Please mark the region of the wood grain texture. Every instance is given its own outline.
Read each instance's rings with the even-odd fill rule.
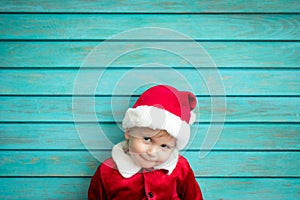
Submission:
[[[193,90],[196,95],[242,95],[246,96],[265,95],[299,95],[300,81],[299,82],[300,70],[275,70],[255,69],[251,70],[231,69],[201,69],[186,68],[188,69],[158,68],[154,69],[148,68],[141,69],[137,68],[129,69],[116,69],[106,68],[108,69],[68,70],[49,69],[45,70],[34,69],[28,70],[13,69],[0,70],[0,93],[6,95],[81,95],[126,95],[130,94],[139,95],[148,85],[159,84],[165,84],[172,85],[182,90]],[[146,84],[146,86],[140,87]]]
[[[90,180],[90,178],[0,178],[1,191],[0,196],[1,199],[13,199],[11,198],[20,199],[49,199],[47,198],[56,199],[86,199]]]
[[[6,0],[0,2],[0,11],[3,12],[58,12],[66,13],[71,12],[85,12],[89,13],[93,12],[110,13],[120,12],[123,13],[155,13],[159,12],[166,13],[171,13],[175,12],[180,13],[208,13],[213,12],[218,13],[237,12],[235,13],[262,12],[266,13],[271,12],[284,12],[288,13],[293,12],[299,12],[300,8],[298,0],[276,0],[268,1],[252,0],[246,2],[242,0],[236,0],[233,2],[229,0],[217,1],[204,0],[200,1],[165,0],[156,1],[142,0],[143,1],[135,0],[118,0],[114,1],[106,0],[96,1],[74,0],[66,0],[62,2],[58,0],[46,0],[42,1],[32,0],[24,0],[12,1]]]
[[[300,199],[300,119],[300,81],[300,41],[299,33],[300,23],[300,4],[297,0],[247,1],[239,0],[209,1],[154,0],[92,1],[79,0],[9,1],[0,1],[0,195],[0,199],[86,199],[90,179],[100,162],[91,155],[99,155],[102,160],[109,157],[112,146],[123,139],[122,130],[118,127],[126,109],[151,84],[143,85],[150,82],[171,84],[182,89],[188,89],[192,86],[199,103],[196,113],[200,115],[192,129],[191,141],[182,154],[188,158],[203,192],[204,199],[281,199]],[[162,32],[121,37],[108,41],[112,36],[123,31],[147,26],[169,28],[190,36],[189,40]],[[223,126],[221,118],[212,118],[211,102],[219,99],[214,115],[221,116],[226,112],[225,124],[215,146],[206,157],[200,159],[200,153],[207,152],[203,144],[207,140],[209,128]],[[225,91],[213,92],[217,97],[211,98],[210,86],[215,85],[218,74],[224,84]],[[84,81],[74,97],[74,85],[79,68]],[[81,140],[83,135],[93,151],[89,152]],[[95,80],[103,69],[106,69],[100,81],[95,84]],[[191,60],[199,60],[199,66],[192,65]],[[222,101],[225,95],[227,103],[226,111]],[[73,108],[74,99],[78,106]],[[100,126],[104,133],[99,132]]]
[[[300,182],[299,179],[289,178],[221,178],[196,178],[202,190],[205,199],[227,199],[238,200],[243,199],[247,200],[260,199],[277,199],[288,200],[298,198]],[[0,198],[4,199],[11,198],[11,194],[15,194],[15,197],[29,200],[35,198],[42,199],[49,198],[49,196],[54,199],[86,199],[88,187],[89,187],[90,178],[57,178],[1,178],[0,185]]]
[[[125,97],[117,97],[113,98],[114,105],[111,105],[112,99],[108,97],[78,97],[74,100],[70,97],[21,97],[0,97],[0,109],[2,113],[0,116],[0,122],[74,122],[74,114],[77,122],[120,122],[129,106],[130,99]],[[275,98],[263,97],[255,97],[251,98],[245,97],[227,97],[227,109],[223,108],[223,103],[215,104],[215,115],[222,115],[226,110],[226,122],[299,122],[300,119],[299,114],[300,112],[299,97],[290,98],[280,97]],[[199,106],[195,111],[198,116],[197,122],[224,122],[222,121],[212,121],[220,118],[212,118],[211,102],[209,97],[198,98]],[[72,106],[75,100],[76,108]]]
[[[136,42],[114,42],[110,43],[92,42],[4,42],[0,42],[0,50],[1,54],[0,67],[4,67],[8,68],[13,67],[37,67],[42,68],[46,67],[57,68],[81,67],[86,57],[89,61],[83,66],[92,67],[107,67],[103,61],[99,60],[99,55],[96,54],[88,57],[88,54],[94,49],[101,49],[103,44],[109,45],[103,48],[104,53],[109,57],[117,58],[109,67],[136,67],[140,65],[152,63],[154,62],[173,67],[191,67],[190,63],[171,52],[148,49],[140,49],[155,45],[159,45],[163,49],[167,49],[171,45],[177,46],[179,52],[184,52],[189,56],[197,60],[206,60],[207,58],[199,54],[199,49],[190,49],[191,44],[168,42],[170,43]],[[299,59],[300,46],[300,42],[256,42],[246,41],[244,42],[203,42],[199,43],[207,52],[215,63],[217,67],[240,68],[248,67],[249,68],[299,68],[300,58]],[[200,63],[200,67],[211,67],[211,65],[208,66],[204,63]],[[136,52],[132,50],[138,49]]]
[[[2,150],[13,150],[17,149],[32,150],[86,150],[80,138],[82,132],[78,132],[78,128],[85,130],[83,135],[85,139],[90,145],[99,146],[103,149],[109,149],[113,145],[125,139],[122,131],[120,125],[109,123],[86,123],[82,124],[66,123],[27,123],[25,124],[13,123],[1,124],[0,129],[0,146]],[[296,150],[300,148],[299,134],[300,124],[250,124],[245,123],[243,124],[225,124],[213,150]],[[222,126],[217,124],[195,124],[192,128],[190,141],[186,148],[193,150],[199,150],[206,137],[209,133],[207,131],[210,126]],[[100,127],[106,137],[102,137],[98,127]]]
[[[24,39],[28,40],[45,39],[55,39],[72,40],[77,39],[84,40],[95,39],[100,40],[107,39],[122,32],[138,28],[149,27],[155,27],[174,30],[196,40],[300,40],[300,35],[297,28],[300,24],[300,15],[296,14],[286,15],[282,14],[264,15],[234,15],[230,14],[218,15],[200,15],[180,14],[176,15],[156,14],[147,14],[149,15],[137,14],[128,15],[120,14],[93,15],[53,14],[49,15],[41,14],[0,14],[0,39]],[[141,35],[136,34],[121,38],[127,40],[144,40],[156,38],[170,40],[174,40],[178,39],[178,35],[174,35],[168,34],[162,30],[153,34],[150,38],[143,34]]]
[[[285,200],[293,199],[297,199],[299,196],[299,186],[300,182],[299,179],[283,179],[279,178],[265,179],[258,178],[250,179],[241,178],[237,179],[226,179],[219,178],[215,179],[198,179],[198,183],[199,183],[204,193],[204,199],[247,199],[251,200],[256,199],[287,199]]]
[[[200,152],[194,151],[186,151],[181,153],[188,159],[196,177],[209,177],[213,176],[220,177],[278,177],[297,177],[299,172],[298,167],[300,163],[300,152],[226,152],[220,152],[212,151],[205,158],[200,158]],[[0,176],[92,176],[100,162],[111,156],[110,150],[106,151],[95,151],[93,152],[99,161],[92,156],[89,151],[2,151],[0,157],[0,170]]]

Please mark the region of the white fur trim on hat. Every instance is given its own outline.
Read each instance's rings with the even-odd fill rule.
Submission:
[[[177,149],[183,149],[189,141],[190,133],[190,125],[184,121],[180,119],[177,115],[173,114],[166,110],[152,106],[139,106],[135,108],[129,108],[126,113],[122,123],[123,129],[127,129],[135,127],[146,127],[154,129],[158,129],[165,130],[171,135],[177,139]],[[195,114],[192,116],[190,122],[195,121]]]
[[[192,125],[196,120],[196,115],[192,110],[190,113],[191,117],[190,115],[189,125]]]

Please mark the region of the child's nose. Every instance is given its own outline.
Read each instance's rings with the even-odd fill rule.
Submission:
[[[147,153],[151,156],[156,156],[156,154],[157,154],[159,149],[158,148],[156,145],[153,145],[149,146],[149,147],[147,151]]]

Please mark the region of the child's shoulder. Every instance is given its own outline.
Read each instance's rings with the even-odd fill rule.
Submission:
[[[187,177],[189,177],[192,173],[193,175],[193,171],[188,161],[184,156],[180,155],[179,154],[178,161],[176,167],[172,173],[172,177],[173,176],[179,179],[179,180],[183,180]]]
[[[117,168],[116,164],[112,158],[108,158],[99,165],[97,170],[99,173],[108,172],[106,171],[116,170]]]
[[[179,155],[176,167],[174,171],[176,171],[176,173],[183,174],[185,174],[191,170],[191,169],[190,165],[188,161],[184,156],[180,155]]]
[[[179,154],[178,161],[178,165],[188,165],[189,167],[189,162],[188,161],[184,156],[180,155]]]
[[[100,166],[107,167],[114,169],[115,169],[117,168],[116,164],[112,158],[109,158],[107,159],[103,162],[102,163]]]

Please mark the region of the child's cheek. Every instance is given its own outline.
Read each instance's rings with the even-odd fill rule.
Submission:
[[[131,152],[140,154],[142,153],[146,153],[146,149],[147,149],[145,144],[141,141],[136,139],[136,140],[133,141],[130,149]]]
[[[170,158],[171,154],[171,152],[167,152],[161,151],[159,158],[160,156],[160,162],[164,162],[168,160]]]

